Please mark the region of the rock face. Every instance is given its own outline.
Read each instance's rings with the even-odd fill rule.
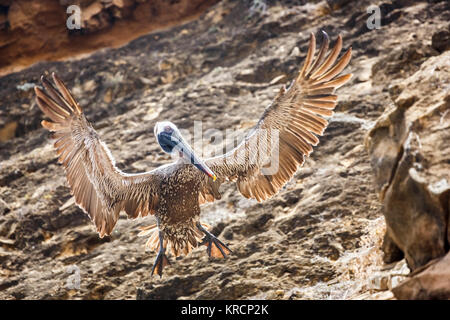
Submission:
[[[450,239],[450,216],[449,212],[450,194],[450,121],[450,56],[447,33],[441,30],[432,35],[432,48],[427,49],[433,56],[416,68],[414,73],[405,79],[401,79],[390,83],[389,92],[394,104],[383,114],[369,133],[366,141],[383,207],[387,228],[383,245],[384,261],[390,263],[405,257],[409,267],[413,271],[425,265],[431,260],[444,256],[449,249]],[[447,257],[436,265],[437,271],[433,268],[423,273],[394,291],[395,295],[400,298],[450,298],[448,282],[438,282],[447,262],[447,270],[450,270]],[[425,54],[412,47],[417,57]],[[403,61],[398,61],[398,68],[403,68]]]
[[[117,47],[148,32],[192,19],[216,2],[216,0],[187,0],[175,1],[153,0],[53,0],[10,0],[0,2],[0,74],[21,69],[30,65],[35,62],[47,59],[57,59],[78,54],[89,52],[102,47]],[[80,29],[67,28],[75,21],[75,13],[79,15]],[[73,4],[79,7],[80,11],[74,11]]]
[[[449,220],[450,178],[450,110],[450,52],[446,51],[438,56],[432,57],[422,64],[419,70],[405,80],[396,82],[391,88],[395,106],[381,117],[368,136],[368,146],[380,193],[387,225],[385,244],[386,262],[391,262],[400,258],[398,248],[404,254],[410,268],[414,270],[435,258],[443,256],[448,249],[450,238],[448,226]]]
[[[385,247],[391,248],[393,261],[405,254],[411,269],[425,263],[426,259],[443,255],[448,248],[444,227],[448,220],[448,193],[443,179],[449,153],[444,139],[448,139],[448,95],[442,89],[448,81],[448,51],[440,51],[446,46],[432,36],[449,26],[449,1],[387,1],[380,4],[382,22],[380,30],[367,29],[367,8],[373,1],[334,1],[310,2],[282,1],[254,7],[249,1],[220,1],[194,21],[141,37],[120,48],[105,49],[76,60],[38,63],[27,69],[0,78],[0,299],[182,299],[186,298],[259,299],[391,298],[389,289],[399,281],[383,268],[381,242],[386,229],[379,194],[392,201],[392,212],[409,216],[422,206],[428,208],[417,213],[429,228],[419,228],[426,247],[434,250],[427,256],[416,247],[422,245],[390,229],[400,218],[386,215],[388,227]],[[212,231],[229,245],[234,252],[227,260],[209,260],[203,247],[180,259],[174,260],[161,279],[149,277],[155,254],[143,251],[145,239],[137,237],[139,226],[151,224],[153,219],[128,220],[122,215],[112,236],[99,239],[86,215],[73,204],[63,170],[58,164],[47,133],[39,126],[43,116],[35,106],[33,88],[42,73],[57,72],[72,90],[105,143],[109,146],[120,168],[128,173],[149,170],[171,160],[159,150],[153,135],[153,126],[158,119],[168,119],[186,132],[191,132],[195,121],[202,121],[205,138],[202,145],[193,145],[199,153],[218,147],[205,131],[211,127],[223,132],[232,129],[239,138],[254,124],[282,86],[293,79],[306,54],[309,32],[319,33],[323,28],[333,40],[342,33],[345,47],[353,46],[353,58],[348,71],[355,74],[353,82],[339,90],[339,103],[321,142],[292,180],[275,197],[261,204],[243,199],[234,185],[222,186],[222,200],[202,207],[201,219],[214,227]],[[392,268],[393,272],[409,270],[404,263]],[[428,161],[410,168],[423,157]],[[408,141],[410,123],[415,131]],[[404,212],[396,209],[398,205],[405,207]],[[393,182],[401,187],[393,191]],[[376,185],[372,182],[375,168]]]

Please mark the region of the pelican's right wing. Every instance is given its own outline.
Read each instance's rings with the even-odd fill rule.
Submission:
[[[64,84],[54,73],[53,78],[56,88],[47,80],[43,77],[41,78],[45,91],[35,87],[37,105],[54,122],[42,121],[42,125],[50,131],[54,132],[53,137],[57,139],[54,145],[59,156],[59,163],[63,164],[68,182],[77,205],[88,214],[95,225],[100,237],[110,234],[118,219],[120,210],[124,210],[129,217],[145,216],[149,213],[153,214],[158,201],[159,188],[161,175],[157,169],[141,174],[126,174],[118,169],[108,148],[100,139],[97,133],[86,119],[80,107]]]
[[[342,39],[339,35],[335,46],[326,57],[329,41],[327,36],[324,32],[325,39],[315,59],[314,56],[316,43],[314,35],[310,35],[310,43],[303,67],[287,91],[283,88],[270,106],[265,111],[257,124],[238,147],[224,155],[208,159],[205,162],[217,176],[217,182],[206,180],[200,198],[200,202],[212,201],[219,196],[217,189],[219,184],[224,181],[235,181],[239,190],[243,196],[261,201],[273,196],[290,180],[304,160],[312,151],[314,146],[319,142],[318,136],[322,135],[329,122],[323,117],[331,117],[338,98],[334,93],[336,89],[344,84],[351,78],[351,74],[339,75],[349,63],[351,56],[351,48],[347,50],[341,58],[337,59],[342,48]]]

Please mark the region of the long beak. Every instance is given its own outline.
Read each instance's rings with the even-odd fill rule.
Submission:
[[[179,150],[184,156],[187,159],[195,166],[201,171],[213,179],[215,182],[217,178],[214,172],[198,157],[196,155],[190,146],[182,139],[181,140],[176,147],[180,149]]]

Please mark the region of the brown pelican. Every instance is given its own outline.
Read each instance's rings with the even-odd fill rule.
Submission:
[[[288,89],[282,88],[271,105],[267,107],[259,121],[239,146],[224,155],[201,160],[183,138],[175,125],[167,121],[156,123],[154,130],[158,142],[164,152],[180,154],[179,160],[144,173],[134,174],[125,173],[118,169],[109,150],[84,115],[80,106],[57,75],[52,75],[54,84],[42,77],[43,90],[35,86],[37,105],[51,121],[42,121],[43,127],[53,132],[54,146],[65,170],[68,182],[77,205],[87,213],[95,225],[100,237],[110,235],[122,210],[131,218],[143,217],[149,214],[156,216],[156,225],[142,228],[140,235],[149,236],[146,246],[158,252],[151,274],[155,272],[161,276],[164,267],[170,263],[165,253],[171,251],[174,256],[185,255],[200,244],[206,244],[209,257],[225,257],[232,252],[228,247],[208,231],[208,226],[200,222],[200,204],[220,199],[219,186],[225,182],[235,182],[240,193],[245,197],[262,201],[276,194],[292,177],[319,141],[317,137],[322,135],[329,122],[322,117],[332,116],[337,100],[334,90],[346,83],[352,75],[339,75],[351,59],[351,47],[337,60],[342,47],[342,37],[339,36],[333,49],[328,53],[329,38],[324,32],[324,40],[315,59],[316,41],[314,35],[310,35],[309,47],[303,67]],[[273,172],[265,171],[270,163],[275,163],[277,170]],[[262,145],[265,152],[260,152]]]

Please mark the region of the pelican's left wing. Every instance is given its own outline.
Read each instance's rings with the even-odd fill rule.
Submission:
[[[159,189],[161,174],[158,169],[140,174],[127,174],[118,169],[108,148],[100,139],[97,133],[84,116],[81,108],[61,80],[53,73],[54,86],[43,77],[41,78],[45,91],[35,87],[37,105],[52,121],[42,121],[43,127],[53,132],[53,137],[57,139],[54,145],[59,157],[58,161],[63,164],[68,182],[76,202],[90,217],[101,237],[110,234],[118,219],[120,210],[124,210],[129,217],[145,216],[149,213],[153,214],[158,201]]]
[[[222,156],[207,159],[205,163],[213,170],[217,177],[217,181],[206,180],[200,196],[200,202],[211,201],[220,197],[217,189],[221,182],[228,181],[236,181],[237,187],[243,196],[261,201],[271,197],[289,181],[307,156],[313,151],[313,146],[317,145],[319,141],[318,136],[322,135],[329,122],[323,117],[331,117],[337,102],[337,97],[334,93],[336,89],[344,84],[351,78],[352,74],[339,75],[349,63],[351,56],[351,47],[346,51],[338,61],[337,59],[342,48],[342,39],[340,35],[332,51],[326,56],[329,42],[328,37],[324,32],[324,41],[315,59],[316,38],[311,34],[308,52],[302,69],[288,90],[282,89],[273,102],[265,111],[257,124],[238,147]]]

